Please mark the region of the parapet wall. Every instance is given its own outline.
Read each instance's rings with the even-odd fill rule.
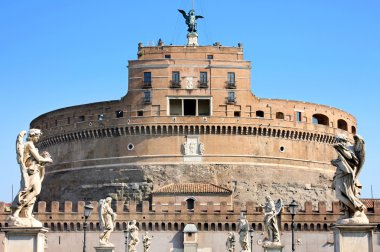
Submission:
[[[241,211],[245,214],[252,228],[259,231],[263,230],[263,215],[261,206],[257,206],[254,202],[247,202],[243,206],[238,202],[234,202],[232,206],[228,206],[226,202],[221,202],[220,205],[216,205],[212,202],[204,203],[195,202],[194,209],[188,211],[186,202],[182,202],[180,205],[170,204],[163,204],[157,203],[153,211],[148,201],[144,201],[140,206],[133,202],[126,203],[122,201],[116,201],[113,208],[117,214],[116,226],[116,230],[121,230],[125,229],[128,221],[136,220],[138,225],[142,230],[158,231],[181,231],[186,223],[193,223],[197,225],[199,231],[236,231],[238,221]],[[61,203],[55,201],[48,205],[44,202],[38,202],[37,210],[33,215],[52,231],[78,231],[83,230],[83,217],[85,202],[81,201],[75,203],[68,201]],[[295,219],[297,225],[297,229],[301,231],[326,231],[330,230],[330,225],[334,223],[341,215],[339,202],[334,202],[328,207],[325,202],[320,202],[314,209],[311,202],[306,202],[296,214]],[[373,208],[368,208],[366,213],[371,223],[380,223],[380,199],[373,201]],[[92,204],[94,209],[88,221],[91,230],[100,230],[98,219],[98,202],[93,201]],[[290,230],[291,220],[291,216],[287,207],[285,205],[280,218],[280,225],[282,230],[286,231]],[[10,213],[5,210],[5,204],[0,202],[0,227],[7,227],[6,220]]]

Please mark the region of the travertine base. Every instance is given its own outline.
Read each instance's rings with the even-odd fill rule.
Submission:
[[[184,252],[197,252],[197,243],[184,243]]]
[[[282,251],[284,247],[284,245],[278,244],[264,244],[263,246],[264,252],[282,252]]]
[[[109,246],[110,247],[102,246],[97,246],[99,247],[94,247],[96,252],[113,252],[115,251],[115,247],[111,246],[113,247]]]
[[[198,34],[196,33],[188,33],[187,37],[188,39],[187,47],[188,46],[196,46],[200,45],[198,43]]]
[[[334,252],[373,252],[373,231],[377,224],[364,224],[362,225],[335,225],[332,227],[334,231]]]
[[[5,238],[4,242],[5,248],[4,252],[14,252],[18,251],[27,252],[44,252],[46,245],[46,234],[49,230],[47,228],[39,227],[29,227],[31,228],[23,227],[8,227],[4,228],[1,228],[1,232],[5,232]]]

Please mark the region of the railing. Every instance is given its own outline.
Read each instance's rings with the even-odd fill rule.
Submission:
[[[170,83],[171,84],[170,87],[173,88],[181,88],[181,81],[179,80],[171,80]]]

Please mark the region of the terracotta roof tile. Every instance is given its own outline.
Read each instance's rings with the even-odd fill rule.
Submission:
[[[198,193],[203,194],[230,194],[233,192],[232,191],[226,188],[212,184],[204,183],[182,183],[178,184],[170,184],[162,187],[158,189],[153,192],[155,194],[169,194],[167,193],[174,194],[194,194]]]
[[[380,201],[380,199],[360,199],[366,207],[368,209],[373,209],[374,207],[374,203],[376,200],[376,202]]]

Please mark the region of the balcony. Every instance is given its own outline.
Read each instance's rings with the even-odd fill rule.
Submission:
[[[181,88],[181,81],[179,80],[171,80],[170,83],[170,87],[173,88]]]
[[[227,97],[227,102],[225,103],[230,104],[235,104],[236,102],[236,97]]]
[[[227,89],[236,89],[236,81],[228,81],[226,82],[227,86],[226,85]]]
[[[201,88],[208,88],[208,81],[207,80],[205,81],[198,81],[198,87]]]
[[[143,89],[147,89],[152,88],[152,84],[151,81],[144,81],[143,84]]]

